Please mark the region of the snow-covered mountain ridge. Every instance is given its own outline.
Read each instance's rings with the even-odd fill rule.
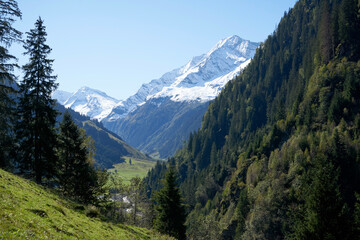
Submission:
[[[254,55],[259,44],[245,40],[235,35],[224,39],[219,42],[207,53],[193,58],[185,65],[181,67],[164,74],[161,78],[153,80],[147,84],[143,84],[136,94],[124,101],[120,101],[108,116],[103,121],[110,122],[126,117],[128,113],[136,108],[136,107],[153,98],[164,98],[168,97],[173,101],[198,101],[205,102],[214,99],[229,80],[233,79],[237,75],[244,69]]]
[[[79,113],[87,116],[93,119],[100,121],[110,114],[113,108],[120,101],[116,99],[109,96],[104,92],[87,87],[83,87],[79,89],[79,90],[72,94],[64,91],[58,90],[54,92],[53,97],[59,101],[63,105],[67,108],[70,108]],[[68,98],[65,101],[64,98],[66,97]]]
[[[74,110],[82,114],[104,122],[105,126],[109,123],[126,117],[132,111],[146,102],[152,99],[163,98],[169,98],[175,102],[191,101],[206,102],[215,98],[228,81],[232,79],[244,69],[254,55],[259,44],[245,40],[235,35],[224,39],[219,42],[207,53],[199,56],[193,57],[188,63],[181,67],[166,73],[158,79],[153,80],[141,86],[137,93],[124,100],[120,101],[111,97],[100,91],[86,87],[83,87],[73,94],[59,90],[54,93],[53,97],[66,107]]]

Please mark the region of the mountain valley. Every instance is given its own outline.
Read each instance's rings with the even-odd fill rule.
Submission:
[[[232,36],[220,41],[207,53],[193,58],[184,66],[164,74],[161,78],[154,80],[147,84],[143,84],[136,94],[123,101],[118,101],[108,96],[103,92],[85,87],[80,89],[65,100],[63,100],[64,94],[55,92],[53,96],[66,107],[97,120],[101,121],[105,127],[122,137],[126,142],[144,152],[157,158],[167,158],[171,156],[180,148],[190,133],[200,128],[202,118],[210,101],[216,97],[227,83],[241,72],[249,63],[259,44],[244,40],[237,36]]]

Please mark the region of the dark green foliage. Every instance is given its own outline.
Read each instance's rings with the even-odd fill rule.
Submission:
[[[9,168],[11,163],[10,161],[12,149],[14,148],[14,141],[15,105],[14,99],[16,92],[14,88],[16,84],[15,82],[16,78],[12,73],[17,64],[13,61],[16,61],[16,57],[10,54],[8,50],[12,43],[21,41],[21,33],[11,26],[17,19],[22,17],[16,1],[12,0],[8,0],[6,1],[0,1],[0,79],[0,150],[0,168]]]
[[[359,37],[360,3],[356,0],[340,0],[330,1],[300,0],[281,20],[276,30],[258,49],[252,61],[240,76],[228,83],[220,95],[210,105],[204,117],[201,129],[191,135],[187,145],[176,154],[172,163],[180,176],[180,188],[186,199],[191,211],[187,220],[188,233],[191,237],[198,229],[197,222],[212,216],[221,223],[221,238],[256,239],[356,239],[358,235],[358,201],[360,168],[359,161],[360,72]],[[157,187],[155,183],[164,173],[153,171],[145,181],[152,187]],[[209,194],[205,187],[210,178],[217,187],[215,193]]]
[[[143,190],[145,195],[149,198],[152,196],[154,190],[155,191],[159,191],[162,186],[161,181],[154,181],[154,179],[160,179],[164,176],[167,169],[166,164],[162,163],[158,161],[153,169],[151,169],[148,173],[148,177],[144,179],[145,182],[145,186]]]
[[[157,203],[156,210],[157,214],[154,223],[154,228],[161,233],[167,234],[176,238],[180,240],[182,239],[186,239],[185,234],[185,211],[184,207],[182,203],[180,192],[176,184],[176,172],[171,168],[165,173],[164,186],[157,194],[155,198]]]
[[[243,189],[240,194],[239,199],[237,204],[236,213],[238,217],[237,216],[237,221],[238,221],[236,230],[234,238],[237,239],[241,239],[241,236],[242,234],[245,230],[246,224],[245,226],[246,220],[246,218],[248,214],[250,209],[249,202],[246,189]]]
[[[20,154],[19,159],[21,168],[27,176],[34,177],[37,183],[42,183],[43,177],[52,178],[56,175],[56,170],[57,158],[55,154],[56,140],[56,136],[55,127],[57,112],[54,108],[55,102],[51,97],[51,93],[57,88],[56,76],[51,75],[53,71],[52,66],[53,61],[47,58],[51,51],[50,47],[46,43],[46,36],[45,27],[40,17],[35,24],[35,28],[31,30],[27,34],[27,39],[24,46],[26,50],[25,55],[29,55],[29,63],[22,67],[25,74],[20,86],[20,91],[21,95],[18,110],[19,120],[17,128],[17,136],[20,146]]]
[[[352,0],[343,0],[341,2],[339,16],[339,34],[340,44],[338,47],[338,49],[340,56],[346,56],[353,60],[357,60],[360,56],[360,48],[358,42],[360,35],[359,28],[360,30],[360,21],[358,9],[359,9],[359,5],[358,1]]]
[[[131,204],[133,207],[131,215],[132,223],[135,225],[139,224],[138,223],[137,216],[139,212],[139,206],[141,202],[142,198],[142,197],[140,194],[140,193],[142,186],[142,181],[140,177],[136,176],[130,180],[130,184],[128,192],[129,192],[128,195],[129,195]]]
[[[346,240],[346,236],[349,231],[343,226],[349,226],[346,222],[345,213],[346,209],[340,193],[340,187],[338,183],[339,179],[339,168],[335,165],[334,158],[327,156],[325,151],[324,154],[318,153],[314,160],[314,166],[308,170],[308,173],[304,175],[305,181],[303,188],[305,204],[304,213],[298,217],[298,220],[294,226],[296,239],[339,239],[342,235]],[[328,151],[331,149],[322,149]]]
[[[98,186],[98,178],[96,170],[93,165],[92,154],[90,149],[91,147],[91,143],[86,137],[84,130],[79,129],[77,125],[73,122],[69,113],[65,112],[63,116],[63,120],[60,124],[58,151],[59,165],[58,169],[59,181],[60,186],[64,194],[78,199],[83,202],[92,202],[96,200],[96,189]]]
[[[100,123],[92,120],[88,117],[80,114],[70,109],[65,109],[65,107],[61,105],[57,104],[56,108],[59,112],[64,113],[68,111],[72,117],[73,121],[81,128],[85,129],[87,135],[94,139],[95,143],[96,152],[94,157],[95,161],[95,165],[102,168],[112,168],[114,164],[120,163],[124,162],[123,156],[128,156],[134,158],[143,159],[147,159],[152,160],[150,158],[136,149],[129,145],[125,142],[119,136],[112,132],[108,130]],[[62,121],[60,114],[57,119],[58,122]]]
[[[291,227],[293,234],[290,234],[290,239],[357,239],[358,234],[357,230],[356,215],[356,192],[358,192],[360,187],[359,180],[357,175],[360,169],[356,157],[359,153],[354,147],[350,135],[343,130],[349,130],[349,126],[343,121],[339,126],[334,129],[329,129],[315,136],[309,136],[310,143],[308,148],[305,152],[306,156],[311,151],[311,162],[304,163],[307,170],[300,176],[301,186],[299,187],[292,186],[297,195],[296,200],[297,207],[290,213],[295,215],[294,222]]]

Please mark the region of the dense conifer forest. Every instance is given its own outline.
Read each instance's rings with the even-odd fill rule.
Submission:
[[[189,239],[359,239],[360,227],[360,111],[360,2],[356,0],[300,0],[282,18],[276,29],[258,49],[252,61],[242,74],[229,82],[223,91],[210,105],[203,119],[201,130],[191,134],[187,143],[167,164],[159,164],[150,172],[145,180],[148,194],[160,188],[159,180],[169,166],[175,167],[179,177],[180,189],[188,204],[187,235]]]

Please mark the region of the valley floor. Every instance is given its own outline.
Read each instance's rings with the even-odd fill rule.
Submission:
[[[115,164],[113,168],[109,169],[109,172],[114,175],[120,177],[124,180],[124,183],[130,183],[131,178],[138,177],[142,178],[147,175],[148,171],[156,165],[156,161],[154,159],[153,161],[127,157],[124,157],[125,161],[124,163]]]

